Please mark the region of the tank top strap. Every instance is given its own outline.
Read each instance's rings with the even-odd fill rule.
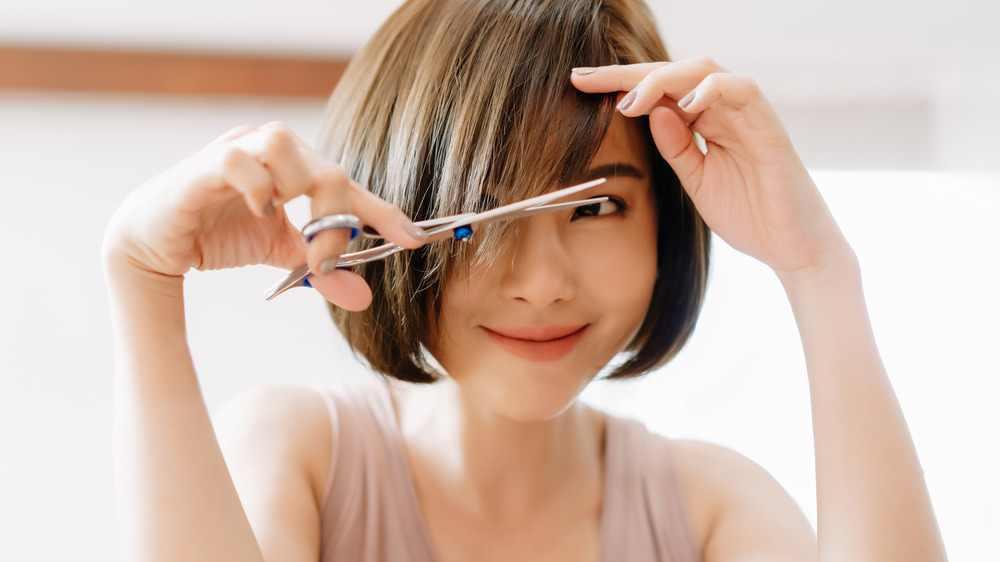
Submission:
[[[700,562],[701,554],[693,533],[690,517],[684,504],[677,477],[671,442],[664,437],[650,433],[644,425],[637,421],[609,416],[606,423],[604,495],[602,517],[601,562],[620,560],[644,560],[666,562]]]
[[[376,382],[320,389],[331,417],[333,451],[325,495],[320,509],[321,527],[321,562],[372,562],[390,560],[404,562],[434,562],[433,552],[423,525],[406,455],[388,390],[384,382]]]

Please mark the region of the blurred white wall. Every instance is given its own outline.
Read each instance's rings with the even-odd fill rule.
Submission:
[[[674,59],[707,54],[731,70],[754,76],[781,111],[808,164],[817,167],[1000,170],[999,105],[993,102],[1000,96],[1000,41],[995,22],[1000,20],[1000,5],[982,0],[952,0],[945,4],[883,0],[796,1],[784,0],[689,2],[658,0],[649,2]],[[220,0],[175,0],[171,2],[135,2],[124,0],[6,0],[0,4],[0,44],[9,42],[194,51],[275,53],[325,56],[353,53],[402,1],[258,0],[235,2]],[[823,129],[824,135],[803,135],[803,131]]]
[[[894,2],[793,3],[772,1],[763,3],[655,3],[675,57],[703,53],[757,77],[775,103],[846,233],[861,257],[877,338],[917,443],[952,561],[1000,560],[998,429],[1000,417],[990,405],[1000,390],[998,264],[1000,189],[997,160],[996,62],[998,40],[989,28],[995,8],[966,1],[938,11]],[[283,119],[310,141],[317,131],[322,102],[0,92],[0,203],[7,208],[0,223],[0,354],[0,560],[116,560],[110,463],[111,359],[109,322],[98,249],[105,222],[123,197],[135,186],[232,127]],[[719,243],[705,312],[693,342],[666,370],[637,383],[594,386],[584,397],[615,412],[638,417],[667,435],[705,439],[734,447],[760,462],[787,487],[814,521],[815,507],[808,400],[801,354],[789,308],[770,272]],[[44,1],[0,3],[0,40],[203,49],[332,53],[352,50],[398,2],[368,2],[362,10],[346,3],[177,1],[170,5],[98,0],[86,3]],[[266,304],[260,295],[281,273],[268,267],[190,275],[187,283],[190,340],[211,407],[250,386],[267,383],[315,384],[364,373],[346,353],[317,296],[303,289]],[[295,204],[294,215],[304,222],[305,205]]]

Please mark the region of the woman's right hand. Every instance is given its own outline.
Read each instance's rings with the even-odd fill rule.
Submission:
[[[306,245],[298,229],[290,223],[282,205],[303,194],[310,198],[313,217],[351,212],[397,245],[413,249],[421,246],[427,237],[400,211],[351,180],[342,168],[311,150],[286,124],[272,123],[259,128],[243,127],[228,132],[195,154],[142,185],[127,198],[113,216],[105,236],[105,259],[164,276],[183,276],[189,269],[208,270],[263,264],[292,269],[305,262],[315,274],[309,281],[329,301],[352,311],[367,308],[372,296],[367,284],[352,272],[331,267],[349,243],[349,231],[342,229],[321,232]]]

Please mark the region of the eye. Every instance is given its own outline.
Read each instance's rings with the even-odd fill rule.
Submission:
[[[603,197],[608,197],[608,201],[581,206],[576,208],[572,220],[591,217],[610,216],[624,212],[628,207],[626,203],[620,199],[615,197],[604,195],[600,195]]]

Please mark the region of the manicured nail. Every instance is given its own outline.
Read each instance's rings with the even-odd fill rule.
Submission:
[[[421,241],[426,240],[428,236],[426,231],[419,226],[411,222],[407,221],[403,225],[404,230],[411,236],[416,239]]]
[[[678,107],[682,110],[686,110],[689,105],[693,102],[696,96],[696,90],[692,90],[678,102]]]
[[[338,261],[337,259],[329,259],[321,263],[320,270],[320,275],[326,275],[332,272],[337,269]]]
[[[579,75],[588,75],[594,73],[597,69],[593,67],[578,67],[572,69],[572,72]]]
[[[268,217],[273,217],[275,212],[275,208],[272,201],[269,200],[266,204],[264,208],[265,214]]]
[[[621,112],[625,111],[632,105],[635,100],[637,96],[637,90],[633,89],[625,95],[617,105],[617,109]]]

